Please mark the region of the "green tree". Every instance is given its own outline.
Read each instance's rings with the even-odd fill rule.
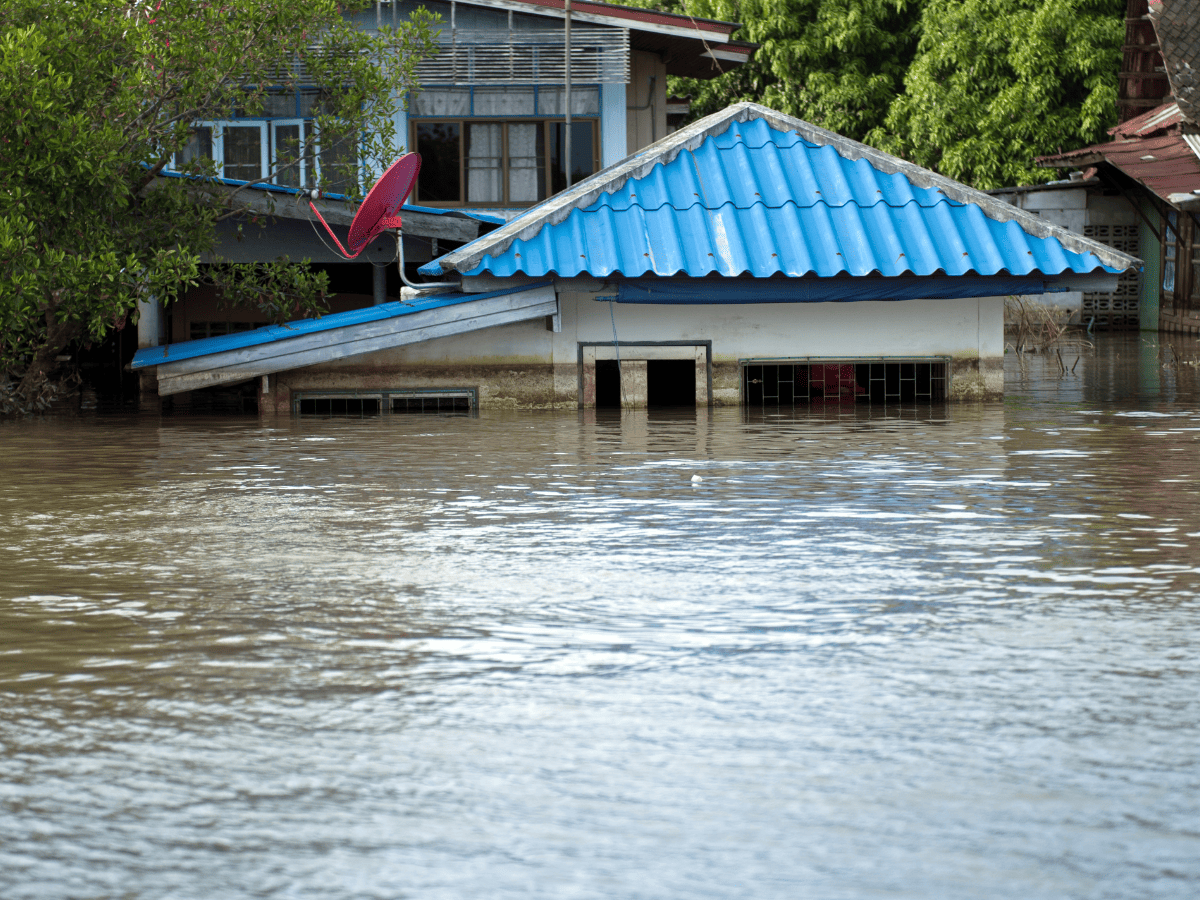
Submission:
[[[744,23],[736,37],[761,44],[750,62],[712,81],[679,80],[671,89],[692,96],[695,115],[706,115],[739,100],[752,100],[853,138],[862,139],[871,129],[882,124],[917,48],[920,0],[690,0],[685,9],[694,15]]]
[[[1046,181],[1052,174],[1035,166],[1034,157],[1104,141],[1106,128],[1114,124],[1126,0],[926,0],[917,55],[904,81],[904,91],[891,106],[885,125],[868,134],[866,142],[981,189]]]
[[[204,277],[214,282],[230,297],[253,303],[271,315],[320,313],[327,281],[301,261],[282,260],[259,266],[200,266],[201,254],[213,251],[218,220],[242,214],[236,194],[220,207],[198,200],[194,184],[157,175],[186,146],[195,121],[229,119],[235,110],[260,111],[272,90],[295,90],[299,71],[307,84],[324,85],[317,124],[323,135],[361,136],[363,161],[374,166],[392,160],[399,147],[393,124],[396,105],[414,83],[415,64],[432,49],[432,17],[422,13],[395,29],[368,31],[356,28],[351,17],[364,0],[74,0],[6,0],[0,12],[0,406],[23,410],[43,404],[55,381],[55,358],[75,340],[98,340],[128,322],[142,298],[169,303]],[[188,165],[197,177],[215,174],[212,162],[198,156]],[[292,164],[312,149],[296,147]]]

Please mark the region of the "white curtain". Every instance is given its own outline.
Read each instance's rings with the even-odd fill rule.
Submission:
[[[493,116],[531,116],[535,114],[534,91],[533,87],[475,87],[474,92],[474,115],[478,117]]]
[[[571,98],[571,115],[588,116],[600,115],[600,96],[599,87],[572,87]],[[538,90],[538,115],[564,115],[565,107],[564,98],[565,88],[541,86]]]
[[[503,201],[502,188],[502,124],[467,124],[467,203],[498,203]]]
[[[508,126],[508,141],[509,163],[508,169],[509,187],[509,203],[527,203],[539,200],[539,176],[543,163],[539,158],[538,142],[540,123],[513,123]]]
[[[470,93],[468,88],[443,88],[422,91],[411,98],[409,115],[420,116],[436,116],[461,117],[470,115]]]

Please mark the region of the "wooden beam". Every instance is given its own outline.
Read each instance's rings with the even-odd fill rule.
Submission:
[[[1044,159],[1038,162],[1038,166],[1049,168],[1079,168],[1096,164],[1105,161],[1103,154],[1095,153],[1089,153],[1061,160],[1052,160]]]
[[[1118,99],[1117,105],[1122,106],[1142,108],[1151,108],[1166,105],[1166,97],[1161,98],[1130,98]]]

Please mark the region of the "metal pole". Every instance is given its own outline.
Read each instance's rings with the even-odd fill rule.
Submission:
[[[372,263],[373,283],[373,305],[380,305],[387,302],[386,279],[386,269]]]
[[[564,73],[565,139],[564,144],[566,188],[570,189],[572,182],[572,175],[571,171],[572,153],[571,86],[571,0],[564,0],[565,6],[565,56]]]

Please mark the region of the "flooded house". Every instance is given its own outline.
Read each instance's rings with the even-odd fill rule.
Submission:
[[[1105,143],[1041,158],[1040,164],[1072,173],[1065,182],[1004,190],[1001,195],[1026,209],[1145,260],[1142,279],[1125,276],[1114,292],[1083,292],[1066,303],[1081,311],[1076,320],[1103,328],[1122,328],[1196,334],[1200,331],[1200,0],[1129,0],[1117,106],[1119,121]]]
[[[438,52],[417,64],[420,90],[406,97],[393,125],[407,149],[422,153],[425,174],[403,211],[403,252],[413,278],[417,266],[492,229],[563,188],[662,138],[686,113],[686,102],[667,96],[667,76],[713,78],[748,61],[755,45],[732,39],[738,24],[582,0],[422,0],[378,0],[354,17],[358,27],[369,30],[400,22],[420,7],[439,15]],[[194,180],[201,201],[245,208],[247,215],[221,223],[216,254],[224,261],[242,263],[274,260],[281,256],[309,260],[329,274],[333,314],[357,311],[400,298],[402,282],[395,266],[396,245],[390,237],[373,242],[354,262],[346,261],[317,230],[308,192],[319,180],[325,193],[314,205],[343,239],[356,209],[344,169],[359,166],[358,188],[368,188],[379,175],[351,140],[324,139],[316,120],[322,87],[305,83],[302,71],[296,90],[268,91],[263,109],[252,116],[243,110],[226,120],[194,122],[193,139],[176,161],[178,165],[198,154],[214,161],[217,179]],[[253,309],[225,307],[211,289],[200,288],[164,311],[152,302],[140,306],[138,347],[174,347],[196,340],[231,337],[267,324]],[[177,405],[211,398],[188,389],[179,391],[139,359],[143,394],[159,393]],[[314,143],[297,165],[278,173],[274,162],[295,143]],[[183,177],[169,168],[162,177]]]
[[[442,283],[436,290],[407,291],[401,300],[291,324],[139,351],[135,364],[156,371],[160,394],[258,379],[260,409],[277,413],[495,407],[564,408],[724,405],[774,407],[998,398],[1002,394],[1003,306],[1005,295],[1114,289],[1119,275],[1139,265],[1136,259],[950,179],[757,104],[742,102],[681,129],[526,210],[521,216],[419,267],[422,275]]]

